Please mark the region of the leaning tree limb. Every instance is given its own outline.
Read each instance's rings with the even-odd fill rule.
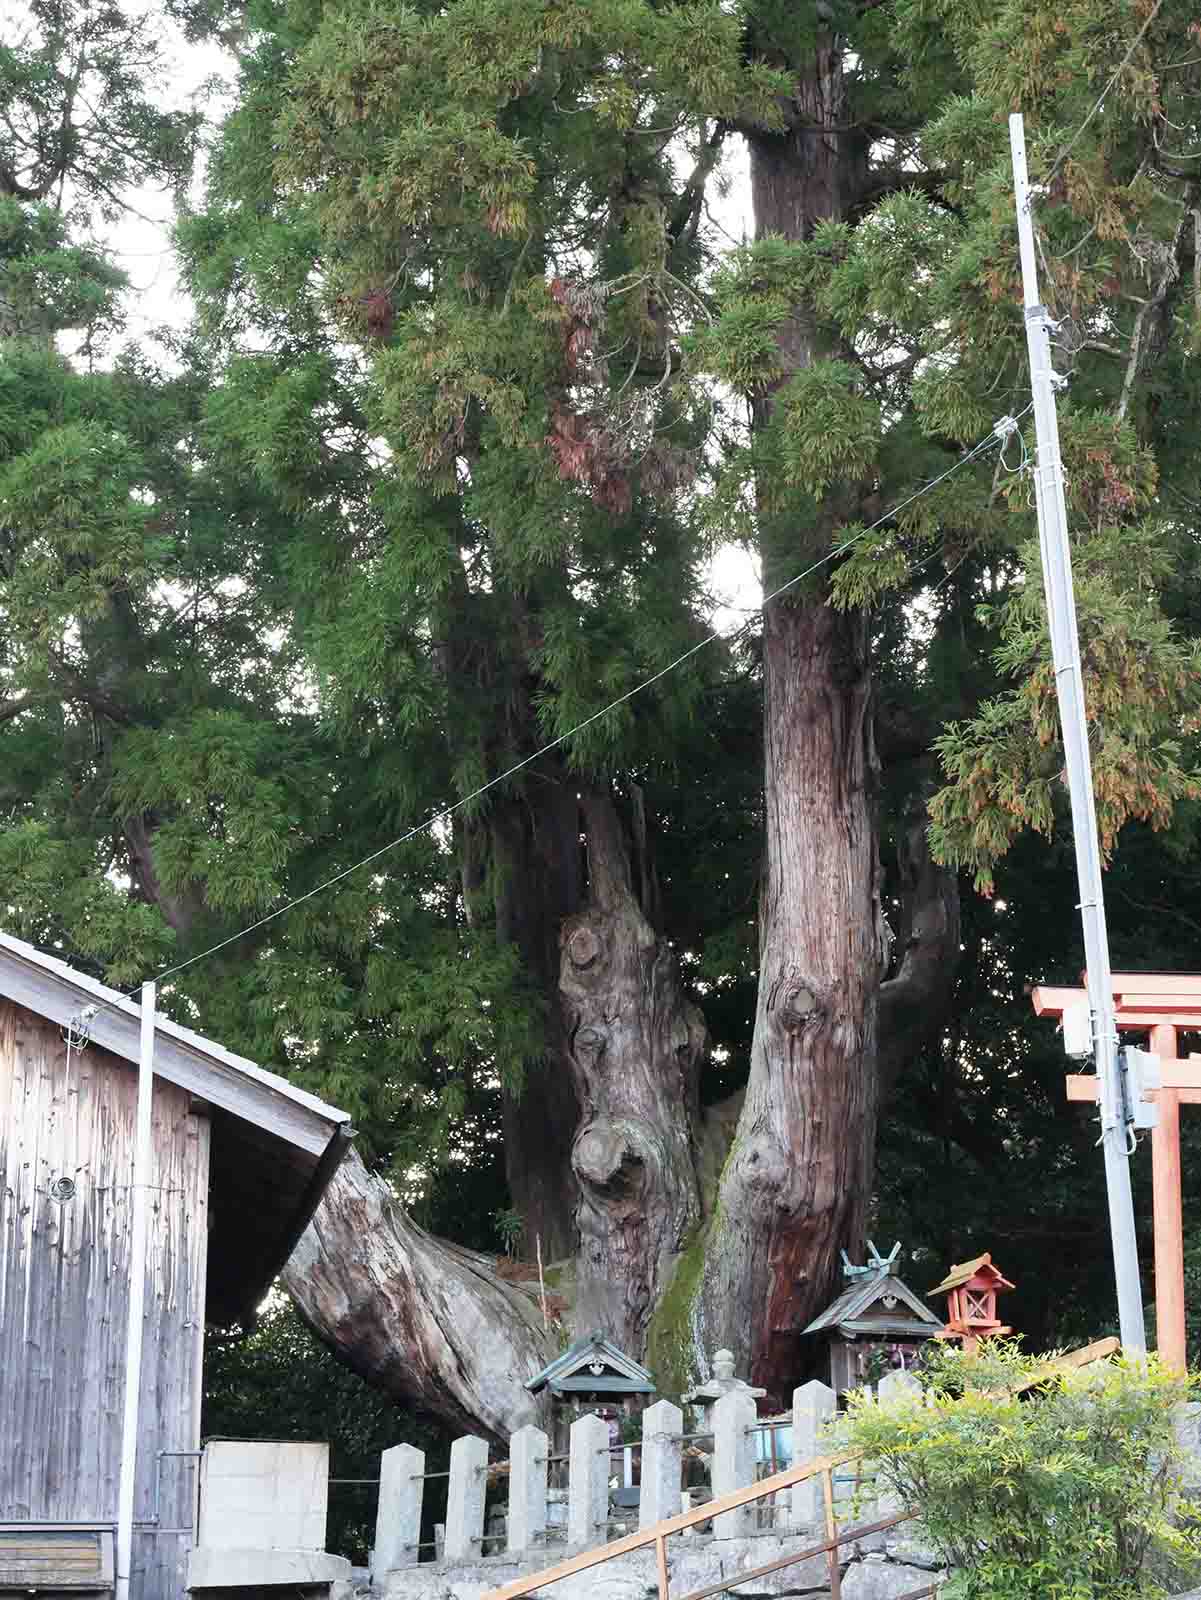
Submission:
[[[341,1361],[382,1392],[432,1413],[453,1429],[485,1433],[500,1442],[524,1424],[541,1422],[540,1404],[523,1385],[557,1353],[559,1342],[532,1296],[496,1275],[494,1260],[429,1235],[412,1221],[385,1180],[371,1173],[353,1150],[343,1162],[283,1272],[283,1283],[305,1321]]]

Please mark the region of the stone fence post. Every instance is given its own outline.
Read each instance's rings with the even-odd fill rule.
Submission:
[[[877,1387],[877,1401],[883,1405],[902,1403],[921,1403],[923,1394],[921,1383],[913,1374],[903,1371],[895,1371],[885,1374],[880,1380]],[[876,1518],[880,1520],[900,1515],[906,1508],[898,1497],[886,1491],[876,1495]]]
[[[808,1464],[822,1454],[820,1433],[836,1412],[836,1396],[833,1390],[821,1381],[813,1380],[795,1389],[793,1396],[793,1449],[792,1466],[798,1467]],[[824,1528],[824,1494],[822,1478],[816,1476],[793,1486],[792,1492],[791,1515],[793,1527]]]
[[[475,1436],[464,1436],[455,1440],[451,1447],[445,1542],[445,1558],[447,1562],[475,1560],[481,1556],[487,1479],[488,1441]]]
[[[885,1404],[906,1400],[919,1401],[923,1395],[920,1380],[912,1373],[898,1370],[888,1372],[881,1378],[877,1387],[877,1395],[880,1403]]]
[[[425,1452],[406,1444],[400,1444],[384,1451],[381,1456],[379,1493],[372,1572],[381,1576],[393,1570],[418,1564],[425,1466]]]
[[[731,1391],[720,1398],[713,1407],[714,1431],[714,1453],[712,1469],[712,1492],[715,1500],[737,1489],[749,1486],[754,1482],[755,1451],[752,1431],[757,1421],[756,1401],[748,1389]],[[719,1539],[741,1537],[753,1531],[754,1505],[749,1505],[714,1517],[713,1522],[714,1536]]]
[[[548,1442],[546,1433],[532,1425],[526,1425],[512,1435],[510,1441],[510,1460],[507,1545],[509,1553],[523,1553],[544,1540],[547,1526]]]
[[[569,1467],[568,1546],[580,1549],[590,1548],[605,1542],[607,1534],[610,1453],[608,1424],[594,1413],[579,1418],[570,1428]]]
[[[683,1415],[681,1409],[665,1399],[644,1410],[639,1515],[639,1528],[643,1529],[679,1513],[681,1506],[681,1478]]]
[[[1176,1407],[1174,1415],[1174,1428],[1184,1490],[1188,1494],[1195,1495],[1201,1482],[1201,1402],[1183,1402]]]

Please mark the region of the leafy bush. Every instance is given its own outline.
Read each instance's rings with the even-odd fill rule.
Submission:
[[[1049,1371],[1050,1359],[1024,1355],[1015,1341],[992,1340],[974,1358],[940,1346],[924,1364],[921,1393],[885,1406],[856,1395],[839,1430],[848,1447],[864,1451],[877,1465],[877,1481],[920,1514],[925,1539],[957,1573],[942,1594],[952,1600],[1125,1600],[1165,1595],[1169,1581],[1180,1590],[1201,1559],[1201,1507],[1183,1498],[1172,1414],[1201,1380],[1173,1375],[1152,1359],[1145,1364],[1118,1358],[1077,1371]],[[1019,1395],[1013,1392],[1032,1378],[1039,1381]]]

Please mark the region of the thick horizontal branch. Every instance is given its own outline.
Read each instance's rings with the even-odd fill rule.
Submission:
[[[386,1182],[370,1173],[353,1150],[341,1165],[283,1273],[283,1283],[307,1323],[345,1364],[383,1392],[417,1405],[459,1430],[482,1431],[501,1441],[524,1424],[541,1421],[541,1405],[523,1386],[558,1351],[557,1335],[545,1327],[537,1304],[523,1291],[497,1277],[491,1259],[433,1237],[413,1223]]]

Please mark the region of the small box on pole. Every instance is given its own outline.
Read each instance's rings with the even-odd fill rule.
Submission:
[[[1062,1020],[1062,1033],[1065,1053],[1070,1057],[1081,1059],[1091,1057],[1093,1053],[1092,1022],[1091,1014],[1087,1005],[1073,1006],[1064,1012]]]
[[[1158,1107],[1149,1097],[1150,1092],[1162,1087],[1162,1063],[1157,1054],[1131,1046],[1123,1046],[1120,1051],[1120,1064],[1122,1072],[1124,1109],[1127,1125],[1135,1129],[1154,1129],[1159,1123]]]

